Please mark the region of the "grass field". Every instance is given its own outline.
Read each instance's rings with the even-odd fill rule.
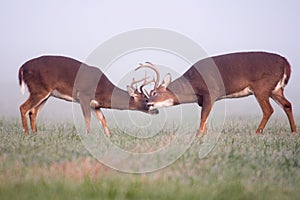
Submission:
[[[22,132],[20,122],[16,120],[7,120],[3,118],[0,122],[0,199],[147,199],[300,199],[300,135],[291,135],[287,122],[274,119],[270,121],[263,135],[254,135],[257,122],[251,118],[235,118],[227,119],[224,129],[215,148],[204,158],[200,159],[198,154],[201,139],[194,142],[187,152],[173,164],[155,172],[143,174],[132,174],[120,172],[109,168],[95,160],[84,147],[72,124],[52,124],[40,122],[38,135],[26,137]],[[127,138],[116,134],[112,139],[121,141]]]

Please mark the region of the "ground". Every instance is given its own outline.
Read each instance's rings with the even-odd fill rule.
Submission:
[[[297,199],[300,195],[300,134],[294,135],[290,133],[287,122],[277,119],[271,120],[263,134],[259,135],[254,134],[256,124],[253,119],[236,118],[228,119],[215,147],[207,156],[199,159],[199,147],[203,141],[199,138],[193,142],[192,146],[175,162],[171,165],[155,172],[142,174],[133,174],[121,172],[110,168],[102,164],[92,157],[82,143],[72,123],[40,123],[38,134],[27,137],[23,134],[19,120],[1,118],[0,123],[0,199],[134,199]],[[117,131],[112,140],[125,142],[128,138]],[[161,132],[167,136],[171,133]],[[154,140],[152,145],[156,145]]]

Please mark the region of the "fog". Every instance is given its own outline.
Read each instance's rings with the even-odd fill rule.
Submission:
[[[300,92],[299,88],[300,78],[300,42],[299,38],[300,32],[299,17],[300,3],[296,1],[269,0],[265,1],[254,0],[248,1],[145,1],[111,1],[107,2],[101,1],[60,1],[56,0],[44,2],[31,0],[25,1],[0,1],[0,19],[1,33],[0,42],[1,60],[0,87],[1,91],[0,106],[0,116],[8,118],[19,118],[19,105],[25,101],[28,95],[21,95],[17,77],[19,67],[29,59],[42,55],[65,55],[83,61],[102,43],[117,35],[128,31],[151,27],[171,30],[186,36],[200,45],[209,56],[241,51],[265,51],[277,53],[287,58],[292,67],[292,75],[285,91],[287,98],[293,103],[295,116],[300,116]],[[40,118],[45,120],[72,119],[72,104],[59,100],[51,99],[45,106],[41,113]],[[226,115],[261,115],[260,108],[252,95],[251,97],[226,101]],[[116,76],[117,70],[107,70],[107,76],[116,84],[120,82],[120,76]],[[134,69],[138,63],[126,63],[122,70],[129,71]],[[282,110],[273,103],[275,110],[275,115],[284,116]],[[186,70],[187,66],[174,66],[174,70],[182,72]],[[154,57],[143,58],[142,62],[150,60]],[[174,78],[178,77],[179,74],[174,74]]]

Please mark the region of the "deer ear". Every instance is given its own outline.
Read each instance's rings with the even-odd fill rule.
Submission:
[[[168,87],[168,86],[171,82],[171,80],[172,78],[170,73],[168,73],[164,78],[163,83],[162,81],[162,86],[166,88]]]
[[[136,96],[135,91],[131,86],[127,86],[127,88],[128,94],[132,97],[136,97],[137,95]]]

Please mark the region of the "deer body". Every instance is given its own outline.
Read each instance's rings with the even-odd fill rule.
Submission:
[[[152,91],[148,104],[151,108],[155,108],[180,104],[196,102],[200,106],[202,106],[199,133],[203,133],[206,129],[206,121],[215,101],[227,98],[237,98],[250,95],[254,95],[258,102],[263,112],[263,117],[256,133],[261,133],[274,110],[273,109],[268,99],[271,98],[283,108],[289,120],[291,131],[295,133],[297,132],[292,112],[292,105],[284,96],[283,92],[285,86],[288,82],[291,72],[290,65],[286,59],[276,54],[261,52],[245,52],[243,53],[235,53],[217,56],[201,60],[196,63],[180,77],[172,82],[170,74],[166,76],[162,84]]]
[[[38,113],[42,107],[51,96],[69,101],[79,102],[85,119],[87,132],[88,133],[90,129],[90,123],[91,111],[94,111],[97,118],[102,124],[106,134],[109,136],[110,132],[106,124],[105,118],[100,109],[101,108],[129,109],[134,110],[138,110],[148,112],[148,108],[145,103],[147,99],[145,95],[128,86],[128,91],[124,91],[113,84],[98,68],[89,66],[71,58],[59,56],[44,56],[27,61],[19,70],[19,83],[23,91],[26,85],[30,94],[28,99],[20,107],[23,129],[26,135],[28,132],[27,118],[29,114],[31,127],[34,133],[37,131],[36,124],[36,118]],[[112,103],[112,95],[115,97]],[[156,113],[156,111],[154,112],[150,111],[150,113]]]

